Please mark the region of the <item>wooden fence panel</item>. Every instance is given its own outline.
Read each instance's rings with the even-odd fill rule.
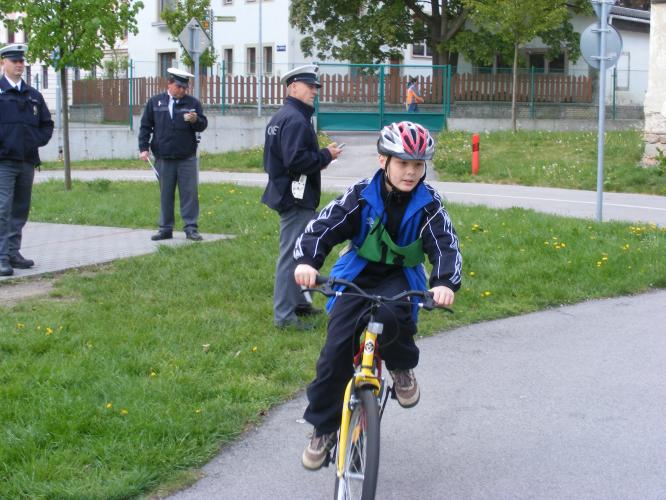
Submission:
[[[519,75],[516,90],[516,99],[521,102],[556,103],[592,103],[592,78],[585,76],[551,75],[534,75]],[[105,119],[115,121],[125,120],[128,113],[130,95],[128,79],[110,79],[106,80],[78,80],[73,82],[72,97],[74,105],[99,104],[103,106]],[[459,101],[504,102],[511,100],[513,83],[512,75],[507,73],[491,74],[465,74],[452,74],[449,90],[451,102]],[[375,104],[380,100],[379,75],[357,75],[323,74],[320,78],[322,86],[318,95],[321,103],[352,103]],[[226,75],[223,80],[218,76],[201,78],[200,99],[204,105],[248,105],[256,105],[258,97],[257,76]],[[132,79],[131,101],[135,107],[142,107],[149,97],[165,91],[168,80],[160,77],[141,77]],[[427,103],[443,103],[444,77],[442,70],[433,75],[419,77],[417,84]],[[385,102],[397,104],[405,102],[408,79],[406,75],[390,74],[385,76],[383,93]],[[264,102],[271,105],[280,105],[287,93],[278,76],[265,77],[262,89]]]

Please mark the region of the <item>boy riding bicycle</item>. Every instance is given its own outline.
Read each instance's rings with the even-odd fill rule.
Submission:
[[[297,264],[294,275],[298,285],[312,287],[327,255],[335,245],[350,239],[349,244],[331,270],[331,276],[352,281],[369,293],[391,296],[408,289],[427,290],[424,262],[424,252],[432,265],[429,286],[437,305],[450,306],[461,283],[462,259],[455,230],[436,190],[425,182],[426,164],[434,156],[434,140],[426,128],[411,122],[391,123],[382,129],[377,145],[380,168],[372,178],[360,181],[353,185],[341,196],[327,205],[307,227],[295,244],[294,254]],[[316,365],[316,378],[307,388],[309,404],[303,417],[315,427],[312,437],[302,456],[303,465],[312,471],[321,468],[332,445],[340,422],[345,385],[353,374],[354,343],[365,325],[362,317],[368,311],[364,299],[342,295],[329,300],[327,308],[330,315],[326,341]],[[414,341],[418,307],[406,302],[388,304],[379,309],[378,320],[384,324],[380,352],[393,379],[395,393],[400,405],[408,409],[419,402],[420,391],[412,369],[418,364],[419,350]]]

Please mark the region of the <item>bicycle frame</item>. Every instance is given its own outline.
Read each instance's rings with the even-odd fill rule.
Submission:
[[[377,342],[377,338],[382,332],[383,324],[372,321],[369,322],[365,332],[363,352],[361,363],[357,370],[346,386],[343,403],[343,411],[341,420],[340,433],[338,441],[338,448],[336,460],[336,471],[338,478],[342,478],[345,464],[347,436],[349,432],[349,424],[351,416],[351,411],[352,395],[357,387],[372,386],[375,394],[378,395],[381,389],[381,381],[376,373],[375,362],[375,357]]]

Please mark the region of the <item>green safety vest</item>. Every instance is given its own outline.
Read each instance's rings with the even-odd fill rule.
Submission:
[[[377,216],[363,243],[357,251],[358,255],[370,261],[375,262],[402,266],[403,267],[414,267],[424,262],[424,254],[422,240],[420,237],[406,246],[399,246],[394,242],[378,216]]]

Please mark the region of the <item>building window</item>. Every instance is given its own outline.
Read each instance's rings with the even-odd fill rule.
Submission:
[[[46,65],[42,65],[42,89],[48,89],[48,66]]]
[[[566,65],[566,60],[564,52],[552,59],[547,59],[545,52],[531,52],[527,54],[528,66],[530,71],[534,68],[533,72],[538,73],[547,74],[549,73],[560,74],[564,73]]]
[[[246,69],[247,73],[252,74],[256,73],[256,47],[248,47],[247,50],[246,60],[246,64],[247,68]]]
[[[165,10],[174,10],[175,6],[175,1],[177,0],[158,0],[157,4],[158,6],[158,20],[162,21],[162,18],[161,13]]]
[[[412,57],[432,57],[432,49],[428,46],[427,39],[417,43],[412,44]]]
[[[31,80],[31,66],[29,65],[28,64],[25,68],[25,78],[26,82],[28,85],[32,85]]]
[[[263,52],[263,57],[264,73],[269,74],[273,74],[273,47],[272,46],[268,47],[264,47]]]
[[[74,80],[80,80],[80,68],[74,68],[73,79]]]
[[[223,0],[223,4],[226,5],[231,5],[233,4],[233,0]]]
[[[225,71],[228,74],[233,74],[233,49],[231,48],[227,48],[223,51],[224,55]]]
[[[168,78],[167,68],[173,67],[176,56],[174,52],[159,53],[159,76],[164,78]]]
[[[7,25],[7,43],[10,44],[15,43],[15,34],[12,23],[11,23]]]

